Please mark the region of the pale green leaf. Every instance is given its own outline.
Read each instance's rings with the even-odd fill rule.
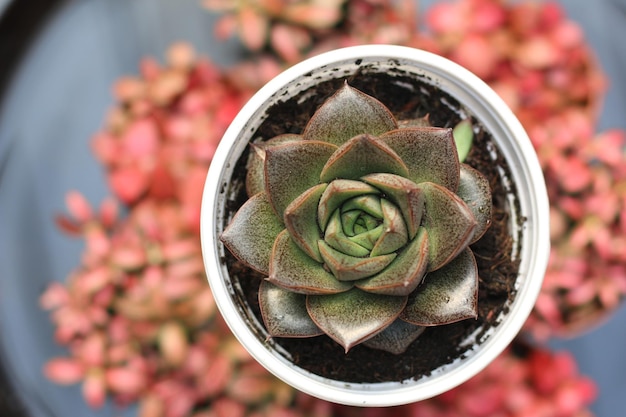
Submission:
[[[471,123],[467,118],[458,123],[453,129],[453,134],[460,162],[464,162],[466,159],[472,147],[473,143],[474,135],[473,128]]]

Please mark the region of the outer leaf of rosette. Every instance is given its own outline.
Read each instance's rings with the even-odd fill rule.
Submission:
[[[365,134],[363,135],[355,136],[343,145],[329,158],[320,175],[320,182],[329,182],[339,178],[356,180],[370,173],[390,173],[406,177],[409,172],[407,166],[402,160],[391,148],[381,141],[370,135]]]
[[[283,337],[300,338],[317,336],[323,334],[322,330],[318,328],[309,315],[306,308],[306,295],[296,293],[286,290],[264,280],[259,287],[259,304],[264,324],[271,337]]]
[[[422,281],[427,269],[429,261],[428,250],[429,250],[428,239],[428,234],[425,228],[420,228],[418,235],[401,251],[393,262],[379,273],[371,277],[360,280],[355,283],[356,287],[368,292],[399,296],[408,295],[414,291]]]
[[[424,193],[425,203],[425,209],[422,225],[427,229],[429,236],[429,272],[438,269],[453,259],[469,245],[476,228],[476,221],[472,212],[464,201],[448,189],[434,183],[427,183],[418,184]]]
[[[425,327],[412,324],[400,319],[396,319],[392,324],[387,327],[382,331],[371,338],[363,342],[363,345],[375,349],[386,351],[397,355],[405,353],[408,348],[424,331]]]
[[[489,181],[477,170],[466,164],[461,164],[460,177],[460,183],[457,194],[469,207],[477,221],[477,227],[470,242],[471,245],[482,237],[491,224],[492,212],[492,199]]]
[[[378,135],[397,128],[397,123],[391,112],[378,100],[358,90],[351,87],[346,83],[343,87],[323,103],[311,118],[304,130],[303,137],[307,140],[316,140],[329,142],[339,146],[343,144],[353,137],[362,134]]]
[[[422,326],[434,326],[451,323],[470,318],[477,318],[478,280],[478,273],[475,259],[471,250],[467,247],[460,255],[440,269],[427,274],[422,284],[409,299],[407,306],[401,315],[402,319],[414,324]]]
[[[308,189],[289,204],[284,211],[284,219],[285,225],[295,243],[312,258],[319,263],[323,262],[318,246],[318,241],[321,235],[321,231],[317,221],[318,206],[320,199],[328,184],[322,183],[314,186]]]
[[[246,168],[247,173],[246,178],[246,192],[249,197],[260,192],[265,191],[265,177],[264,173],[265,155],[265,149],[270,146],[274,146],[283,143],[302,140],[302,136],[294,134],[284,134],[275,137],[267,141],[263,142],[252,143],[250,146],[250,152],[247,163]]]
[[[339,281],[319,263],[313,260],[294,243],[286,229],[276,237],[270,264],[268,281],[290,291],[305,294],[331,294],[346,291],[353,287],[353,283]]]
[[[400,315],[406,304],[407,297],[399,297],[367,293],[355,288],[349,291],[337,294],[325,296],[307,296],[307,310],[309,315],[320,329],[329,336],[343,346],[346,352],[356,345],[368,339],[386,328]]]
[[[281,219],[277,217],[265,193],[261,192],[250,198],[237,212],[227,227],[220,236],[220,239],[232,254],[238,259],[252,268],[266,275],[269,273],[269,267],[273,244],[279,233],[285,229]]]
[[[417,233],[420,226],[424,208],[424,198],[422,190],[413,182],[406,178],[392,174],[382,173],[375,173],[363,177],[362,180],[371,185],[382,192],[399,207],[404,219],[409,235],[409,239],[413,239]]]
[[[404,162],[409,169],[408,175],[402,175],[417,184],[424,182],[433,182],[447,188],[453,192],[457,190],[459,182],[459,161],[452,130],[448,128],[426,127],[419,128],[402,128],[381,135],[379,139],[390,147]]]
[[[283,143],[275,146],[267,147],[265,151],[265,189],[271,204],[279,218],[283,219],[285,209],[290,203],[307,190],[320,183],[319,179],[321,171],[332,154],[337,150],[337,146],[324,142],[303,140]]]

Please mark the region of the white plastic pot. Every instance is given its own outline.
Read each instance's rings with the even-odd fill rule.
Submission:
[[[549,256],[549,206],[543,175],[531,142],[518,120],[502,100],[483,82],[469,71],[442,57],[412,48],[384,45],[365,45],[337,50],[311,58],[287,70],[268,83],[241,110],[225,134],[216,152],[208,174],[203,197],[201,216],[201,233],[203,253],[208,278],[219,309],[236,337],[257,361],[278,377],[299,390],[328,401],[357,406],[393,406],[423,400],[445,392],[466,381],[483,369],[507,347],[520,330],[532,309],[541,287]],[[266,342],[262,324],[239,301],[227,267],[222,261],[225,249],[218,238],[223,229],[228,189],[236,162],[252,139],[252,134],[263,120],[265,111],[278,101],[293,97],[321,80],[340,78],[366,67],[380,72],[390,69],[422,77],[446,92],[472,113],[492,136],[498,150],[508,163],[512,183],[516,184],[516,204],[511,205],[511,230],[520,264],[515,297],[501,317],[498,325],[487,330],[473,347],[451,363],[437,368],[428,376],[396,382],[372,383],[353,383],[321,377],[295,365],[278,345]],[[517,221],[523,218],[522,227]]]

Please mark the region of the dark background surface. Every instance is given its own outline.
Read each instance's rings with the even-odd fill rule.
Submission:
[[[239,50],[234,42],[216,43],[212,36],[214,17],[200,9],[197,0],[20,0],[12,2],[0,1],[0,417],[63,417],[134,416],[134,409],[120,413],[112,407],[91,411],[82,400],[79,387],[59,387],[45,380],[41,374],[41,366],[48,357],[64,352],[52,342],[52,328],[46,314],[37,308],[37,297],[49,281],[63,279],[76,264],[82,244],[61,235],[52,222],[52,215],[64,209],[64,195],[68,190],[79,189],[91,202],[98,202],[107,194],[102,175],[87,146],[91,135],[101,127],[105,112],[112,102],[110,88],[115,79],[123,75],[136,73],[139,59],[145,56],[162,57],[168,45],[179,40],[188,40],[204,54],[225,66],[238,58]],[[600,128],[626,128],[626,6],[626,0],[561,0],[571,18],[581,24],[611,82],[600,121]],[[567,349],[575,354],[582,372],[594,378],[600,389],[599,399],[592,408],[598,417],[621,417],[626,409],[626,307],[622,308],[602,325],[575,339],[551,343],[555,349]],[[423,8],[433,0],[421,2]]]
[[[4,95],[12,75],[21,59],[38,32],[41,26],[57,6],[59,0],[33,0],[30,8],[18,7],[16,1],[11,4],[7,1],[0,1],[0,100]],[[17,394],[5,369],[8,368],[7,359],[0,352],[0,417],[26,417],[27,413],[21,402],[17,397]],[[0,185],[2,182],[2,171],[4,156],[0,156]]]

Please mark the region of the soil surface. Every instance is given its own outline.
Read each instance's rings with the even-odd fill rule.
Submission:
[[[472,151],[465,162],[482,172],[490,180],[493,198],[493,223],[483,237],[471,247],[477,259],[480,280],[479,287],[478,318],[447,325],[429,328],[400,356],[358,345],[345,354],[343,348],[326,336],[303,339],[276,338],[268,342],[280,346],[297,365],[319,375],[346,382],[377,382],[406,380],[428,375],[435,369],[464,355],[469,346],[459,347],[470,336],[479,344],[489,328],[498,325],[498,315],[507,309],[516,293],[514,287],[518,272],[518,261],[514,259],[513,241],[511,237],[509,213],[510,196],[514,196],[514,184],[509,184],[507,163],[498,152],[489,133],[481,128],[475,139]],[[416,80],[401,74],[388,75],[370,74],[363,72],[347,78],[350,85],[379,99],[395,114],[398,120],[421,117],[428,114],[432,126],[453,127],[461,120],[463,114],[472,114],[459,106],[458,102],[424,80]],[[315,93],[307,92],[307,99],[296,105],[294,99],[276,105],[270,109],[270,115],[259,128],[255,137],[265,140],[282,133],[300,133],[308,120],[322,102],[339,88],[346,79],[342,78],[325,82],[317,87]],[[258,321],[262,323],[257,300],[258,285],[263,276],[249,269],[228,254],[225,260],[228,264],[237,299],[250,307]],[[232,190],[240,190],[237,199],[229,202],[229,209],[236,211],[247,198],[241,185],[245,179],[246,153],[240,159],[230,186]],[[474,125],[480,127],[479,122],[474,119]]]

